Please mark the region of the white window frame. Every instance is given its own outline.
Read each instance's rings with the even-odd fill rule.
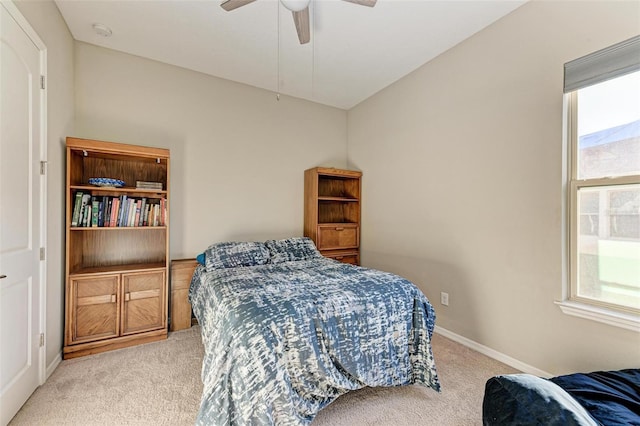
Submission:
[[[565,90],[563,105],[564,118],[563,123],[563,213],[563,285],[562,300],[555,302],[565,314],[600,322],[622,328],[640,332],[640,315],[638,311],[621,306],[595,300],[580,297],[577,292],[578,278],[578,255],[577,244],[579,235],[578,222],[578,193],[581,188],[596,187],[613,187],[621,185],[636,184],[640,183],[640,175],[585,179],[578,179],[578,136],[577,129],[578,119],[577,115],[578,89],[572,87],[570,91]],[[595,52],[592,56],[597,56],[599,52]],[[567,83],[565,78],[565,88]]]

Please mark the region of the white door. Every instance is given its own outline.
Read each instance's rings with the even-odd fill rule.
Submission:
[[[17,10],[14,5],[0,4],[0,100],[0,278],[0,371],[0,425],[7,424],[40,383],[43,376],[43,351],[40,347],[42,288],[40,249],[43,240],[41,230],[43,185],[40,174],[40,162],[43,152],[42,96],[40,80],[41,70],[41,53],[22,27],[14,17]]]

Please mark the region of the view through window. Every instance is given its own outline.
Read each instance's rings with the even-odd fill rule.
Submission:
[[[603,305],[640,314],[640,72],[634,72],[571,92],[572,106],[575,110],[572,138],[573,163],[571,185],[571,280],[571,295],[572,299]]]

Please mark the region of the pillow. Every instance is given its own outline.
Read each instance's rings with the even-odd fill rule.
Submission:
[[[210,245],[204,253],[205,257],[205,265],[208,272],[216,269],[220,269],[237,267],[262,265],[269,262],[269,251],[263,242],[223,242]]]
[[[295,261],[308,260],[322,257],[322,256],[311,239],[307,237],[293,237],[291,238],[276,240],[268,240],[265,243],[270,253],[270,259],[271,263],[278,263],[290,261]]]
[[[587,409],[591,416],[604,425],[620,424],[625,425],[640,425],[640,369],[628,369],[615,371],[599,371],[588,373],[577,373],[555,377],[548,379],[562,388]]]
[[[509,425],[530,426],[544,425],[549,426],[596,426],[597,424],[585,409],[570,395],[559,386],[552,382],[529,374],[510,374],[491,378],[486,382],[483,404],[483,426]]]
[[[197,255],[196,260],[200,265],[206,266],[206,256],[204,252]]]

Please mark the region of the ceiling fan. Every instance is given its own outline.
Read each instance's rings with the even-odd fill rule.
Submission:
[[[297,32],[300,44],[307,44],[310,40],[309,9],[309,4],[311,0],[280,0],[281,2],[287,9],[292,11],[293,17]],[[256,0],[224,0],[221,4],[221,6],[224,10],[229,11],[236,9],[247,4],[251,3]],[[375,5],[377,0],[343,0],[345,1],[365,6],[372,7]]]

